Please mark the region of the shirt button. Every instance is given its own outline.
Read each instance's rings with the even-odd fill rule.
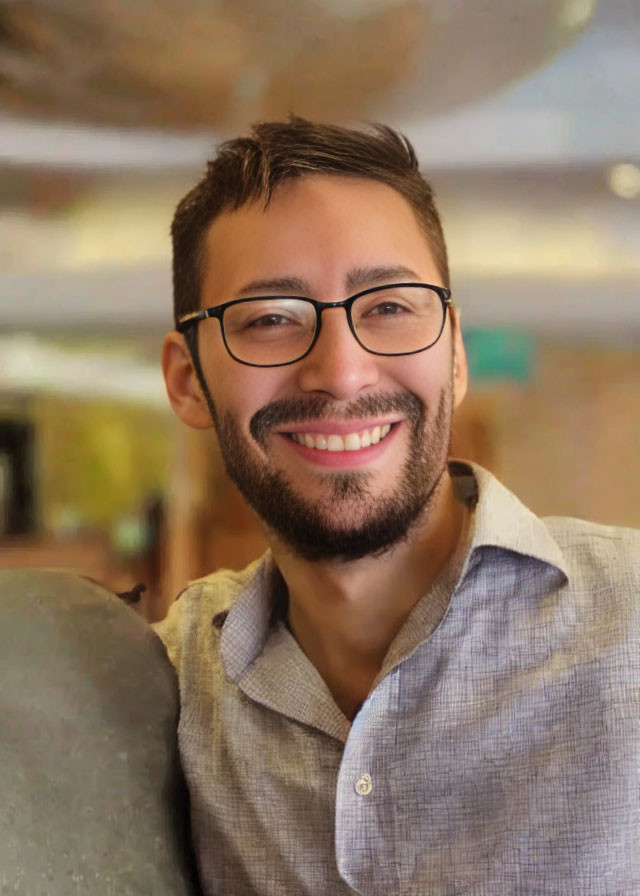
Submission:
[[[371,792],[372,788],[372,779],[369,774],[365,774],[359,778],[356,783],[355,786],[356,793],[361,796],[366,796]]]

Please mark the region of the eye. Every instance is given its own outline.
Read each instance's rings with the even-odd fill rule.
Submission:
[[[275,313],[268,314],[265,314],[252,320],[247,321],[244,325],[244,329],[251,328],[272,328],[290,325],[296,323],[292,319],[288,318],[283,315]]]
[[[279,299],[266,298],[243,302],[230,306],[227,310],[224,321],[227,333],[243,333],[263,336],[291,330],[308,324],[308,318],[313,317],[306,305],[298,300],[285,298]]]
[[[315,311],[312,305],[306,300],[293,297],[265,297],[241,301],[228,306],[224,320],[224,330],[226,339],[234,345],[237,353],[241,355],[253,350],[256,346],[278,346],[288,345],[287,354],[294,354],[300,350],[300,345],[313,337],[315,322]]]
[[[368,316],[393,316],[408,312],[408,309],[396,302],[390,301],[387,300],[376,305],[370,309],[367,313]]]

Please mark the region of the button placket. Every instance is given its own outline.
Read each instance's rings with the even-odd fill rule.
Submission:
[[[397,847],[388,837],[389,828],[384,819],[384,803],[389,784],[386,774],[394,740],[393,710],[397,700],[397,675],[391,671],[374,688],[353,721],[344,750],[337,781],[335,830],[336,862],[341,877],[355,892],[381,896],[400,891],[395,860]]]

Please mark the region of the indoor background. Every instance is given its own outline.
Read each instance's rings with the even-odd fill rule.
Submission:
[[[198,177],[215,144],[261,118],[297,114],[350,123],[382,119],[410,136],[438,196],[449,244],[454,296],[461,310],[472,372],[471,391],[456,420],[452,452],[484,463],[538,513],[587,517],[602,522],[640,527],[640,0],[284,0],[150,0],[85,3],[80,0],[0,0],[0,567],[30,565],[71,569],[92,576],[118,591],[146,582],[141,611],[156,619],[188,580],[222,566],[240,567],[265,547],[256,519],[225,479],[213,435],[185,430],[171,415],[158,366],[162,335],[171,325],[169,224],[175,204]]]

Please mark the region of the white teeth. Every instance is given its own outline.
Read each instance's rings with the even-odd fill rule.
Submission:
[[[354,433],[349,433],[344,439],[344,450],[349,451],[359,450],[362,446],[362,438],[358,434]]]
[[[291,433],[291,438],[298,444],[319,450],[326,450],[334,452],[351,451],[356,451],[378,443],[391,431],[391,424],[386,424],[381,427],[377,425],[371,429],[347,434],[343,436],[334,434]]]

